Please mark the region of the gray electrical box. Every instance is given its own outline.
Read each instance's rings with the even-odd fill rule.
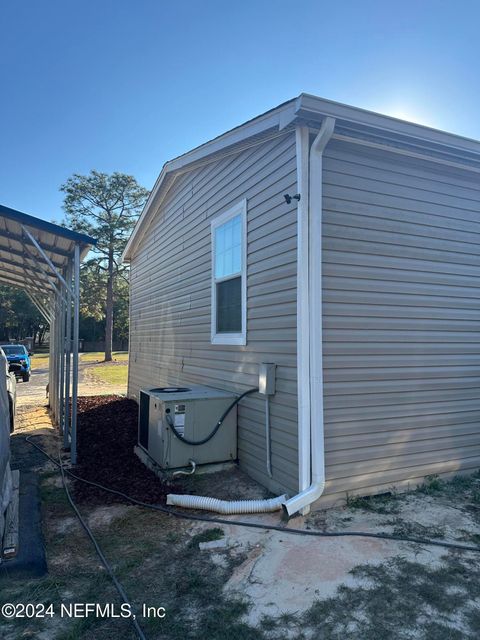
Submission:
[[[193,441],[201,440],[211,432],[224,412],[237,396],[234,393],[202,386],[191,386],[187,387],[166,387],[140,391],[140,404],[138,434],[138,443],[159,466],[165,469],[187,467],[191,458],[198,464],[217,463],[237,459],[237,406],[232,409],[213,438],[203,445],[195,446],[184,443],[175,436],[169,424],[173,424],[180,434]]]
[[[276,391],[275,378],[276,380],[276,364],[272,363],[261,363],[259,366],[259,393],[263,395],[274,395]]]

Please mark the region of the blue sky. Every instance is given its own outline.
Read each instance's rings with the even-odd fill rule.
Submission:
[[[0,203],[55,221],[62,218],[60,184],[73,173],[88,173],[92,168],[106,172],[119,171],[133,174],[146,188],[151,188],[164,162],[303,91],[412,120],[480,139],[479,37],[480,3],[473,0],[327,1],[299,0],[254,1],[178,0],[4,0],[0,9]]]

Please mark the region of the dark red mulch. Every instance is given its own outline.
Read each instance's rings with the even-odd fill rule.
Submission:
[[[75,470],[79,476],[127,494],[139,500],[149,503],[165,503],[167,493],[183,493],[182,488],[178,480],[175,485],[164,482],[144,465],[135,454],[133,449],[137,442],[138,405],[132,400],[115,395],[103,396],[79,397],[78,402],[78,465]],[[75,480],[74,494],[76,500],[93,504],[102,504],[128,502],[120,497],[108,493]]]

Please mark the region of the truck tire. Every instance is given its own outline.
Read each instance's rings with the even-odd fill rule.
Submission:
[[[14,433],[14,415],[13,402],[10,396],[9,397],[9,407],[10,427],[10,433]]]

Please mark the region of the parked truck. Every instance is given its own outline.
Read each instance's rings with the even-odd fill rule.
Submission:
[[[10,431],[11,427],[9,401],[7,390],[7,376],[9,375],[7,359],[3,353],[0,353],[0,543],[3,538],[5,523],[5,513],[12,496],[12,476],[10,468]]]

